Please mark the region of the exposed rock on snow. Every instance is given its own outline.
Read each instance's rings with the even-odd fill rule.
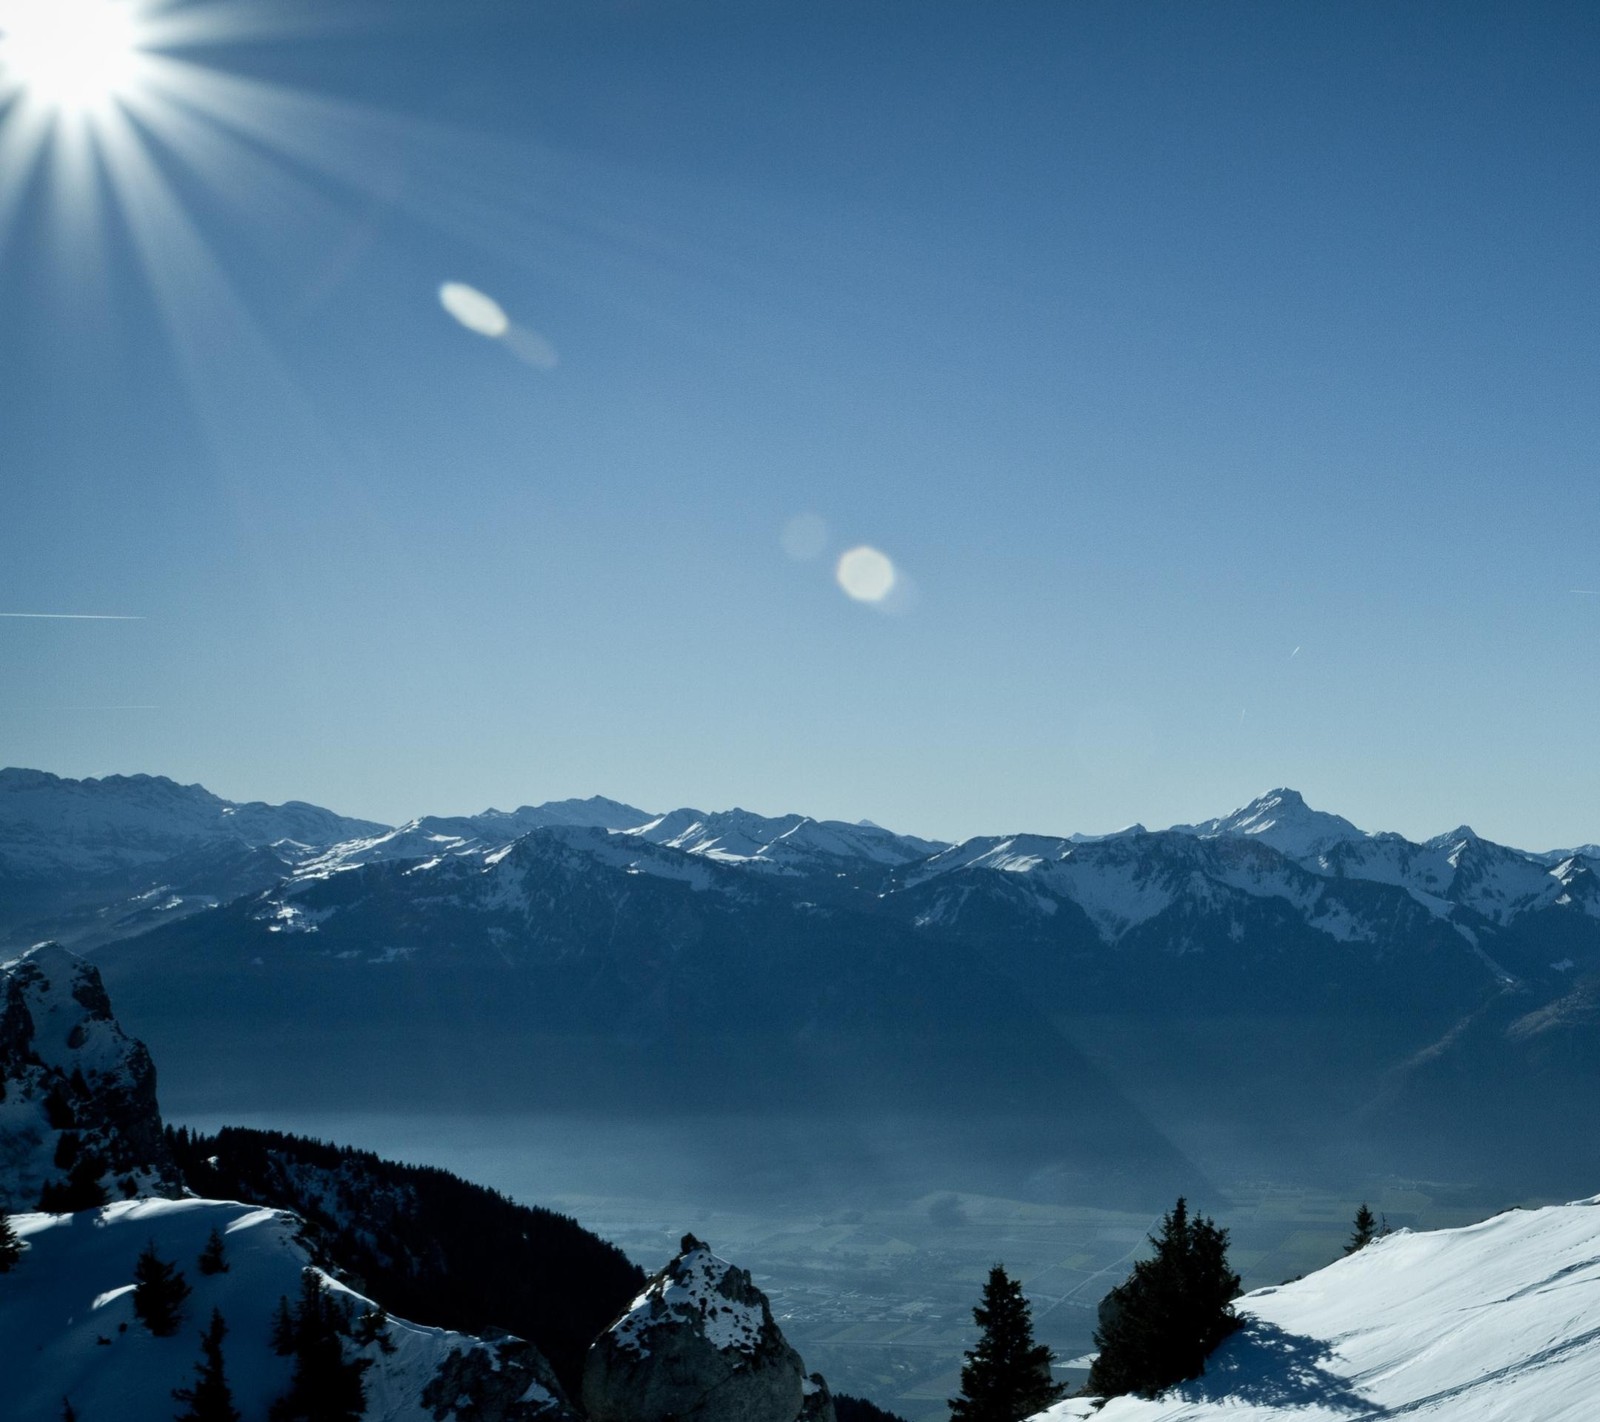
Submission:
[[[593,1422],[798,1422],[833,1422],[832,1402],[821,1379],[805,1377],[803,1363],[774,1323],[767,1300],[746,1272],[716,1257],[705,1244],[688,1234],[677,1257],[655,1276],[622,1317],[592,1345],[585,1368],[582,1400]]]
[[[0,964],[0,1209],[19,1210],[36,1208],[46,1185],[100,1188],[108,1199],[177,1191],[177,1175],[163,1141],[152,1060],[142,1044],[128,1037],[115,1021],[97,968],[52,943],[39,945],[12,963]]]
[[[452,1417],[457,1422],[577,1422],[548,1363],[530,1343],[509,1337],[491,1342],[480,1341],[452,1349],[422,1392],[421,1402],[439,1422]]]

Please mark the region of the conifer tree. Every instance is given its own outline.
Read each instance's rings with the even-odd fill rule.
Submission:
[[[9,1272],[19,1260],[23,1251],[23,1245],[10,1221],[9,1215],[0,1210],[0,1274]]]
[[[224,1241],[220,1232],[213,1227],[199,1256],[197,1266],[202,1275],[211,1276],[229,1271],[229,1265],[226,1260]]]
[[[172,1393],[174,1400],[187,1404],[185,1410],[175,1415],[175,1422],[240,1422],[241,1414],[234,1406],[231,1391],[225,1376],[221,1345],[227,1329],[220,1311],[214,1308],[208,1328],[200,1336],[202,1353],[201,1360],[195,1365],[196,1381],[193,1387],[176,1389]]]
[[[1151,1238],[1154,1255],[1136,1264],[1128,1279],[1102,1301],[1095,1341],[1099,1352],[1088,1379],[1088,1390],[1106,1397],[1130,1392],[1152,1397],[1174,1384],[1199,1376],[1212,1349],[1239,1325],[1230,1302],[1239,1292],[1240,1279],[1226,1263],[1228,1232],[1204,1217],[1190,1218],[1182,1197],[1164,1218],[1160,1234]]]
[[[1047,1346],[1034,1344],[1030,1308],[1019,1286],[998,1263],[991,1270],[979,1304],[973,1312],[981,1334],[975,1347],[966,1353],[961,1375],[961,1395],[950,1401],[953,1422],[1016,1422],[1046,1408],[1062,1396],[1064,1389],[1053,1381],[1050,1370],[1051,1352]]]
[[[137,1259],[135,1269],[136,1286],[133,1296],[133,1312],[154,1336],[170,1336],[177,1331],[181,1319],[183,1304],[192,1291],[174,1264],[160,1259],[151,1240]]]
[[[350,1311],[330,1294],[315,1271],[307,1268],[302,1275],[302,1289],[291,1319],[292,1349],[295,1367],[289,1392],[272,1404],[270,1422],[359,1422],[365,1410],[364,1373],[372,1364],[370,1359],[344,1357],[343,1342],[351,1330]]]
[[[1354,1218],[1354,1228],[1351,1238],[1344,1251],[1346,1257],[1360,1250],[1377,1237],[1378,1231],[1377,1221],[1367,1204],[1363,1202],[1359,1207]]]
[[[284,1358],[294,1353],[296,1336],[294,1319],[286,1296],[281,1296],[274,1315],[270,1342],[274,1352]]]

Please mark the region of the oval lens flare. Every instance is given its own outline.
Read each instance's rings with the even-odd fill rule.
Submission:
[[[446,311],[466,329],[492,339],[504,337],[510,328],[510,321],[504,309],[491,297],[471,286],[457,282],[447,282],[440,287],[439,300]]]

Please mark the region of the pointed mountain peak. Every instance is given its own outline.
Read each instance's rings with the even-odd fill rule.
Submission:
[[[1429,846],[1440,847],[1453,847],[1464,843],[1469,844],[1479,842],[1481,838],[1469,825],[1463,824],[1428,841]]]
[[[1172,830],[1205,838],[1244,836],[1254,838],[1295,859],[1312,857],[1341,842],[1368,838],[1366,833],[1341,816],[1311,808],[1298,791],[1281,786],[1265,793],[1230,815],[1195,825],[1175,825]]]

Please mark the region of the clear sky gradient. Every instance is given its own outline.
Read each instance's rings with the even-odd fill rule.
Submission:
[[[1013,3],[557,0],[199,3],[168,7],[151,82],[114,111],[24,143],[17,97],[0,132],[0,611],[123,614],[142,621],[0,620],[0,760],[76,776],[149,770],[242,798],[302,798],[386,820],[601,792],[657,810],[685,804],[872,820],[927,835],[1104,829],[1206,818],[1283,783],[1366,826],[1425,836],[1459,823],[1530,849],[1600,838],[1600,595],[1600,527],[1600,9],[1581,3]],[[886,605],[852,601],[833,578],[838,556],[860,543],[883,550],[903,579]],[[438,300],[446,281],[490,295],[512,325],[500,340],[459,325]]]

